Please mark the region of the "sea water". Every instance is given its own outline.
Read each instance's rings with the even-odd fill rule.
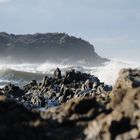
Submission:
[[[5,84],[10,83],[21,86],[26,84],[32,80],[34,80],[41,81],[44,76],[47,75],[53,75],[54,70],[57,68],[57,67],[61,69],[63,75],[67,70],[74,69],[77,71],[85,72],[96,76],[100,79],[100,81],[113,86],[119,74],[119,71],[123,68],[136,68],[140,69],[140,64],[135,62],[118,60],[116,59],[114,59],[109,62],[105,63],[103,66],[95,67],[87,67],[82,65],[78,66],[78,65],[76,66],[67,64],[67,65],[60,64],[56,64],[48,62],[43,63],[39,64],[31,64],[27,63],[15,64],[16,63],[11,64],[5,63],[7,64],[1,63],[0,66],[0,87],[3,87]]]

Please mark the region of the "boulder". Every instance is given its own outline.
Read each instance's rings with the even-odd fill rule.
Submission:
[[[120,73],[117,81],[115,85],[111,94],[111,100],[109,104],[108,102],[107,109],[112,110],[108,115],[103,114],[92,121],[85,130],[86,138],[87,139],[91,140],[92,139],[102,139],[100,140],[107,139],[114,139],[118,140],[133,139],[139,139],[140,137],[140,102],[140,84],[139,86],[140,78],[140,70],[136,69],[122,69]],[[93,131],[91,130],[96,130],[97,131]]]
[[[38,133],[36,127],[39,125],[40,121],[40,119],[39,114],[30,111],[26,109],[23,105],[19,104],[16,102],[12,100],[7,99],[6,96],[0,96],[0,139],[3,140],[13,140],[17,139],[21,140],[25,139],[29,140],[30,139],[36,139],[34,140],[40,139],[37,133]],[[36,132],[35,130],[36,129]],[[43,137],[42,138],[43,140]]]

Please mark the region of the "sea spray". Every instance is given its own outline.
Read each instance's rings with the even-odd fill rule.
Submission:
[[[97,66],[96,71],[93,67],[93,70],[90,71],[90,74],[92,74],[96,75],[99,79],[107,84],[109,84],[114,85],[119,74],[119,71],[124,68],[138,68],[139,70],[140,66],[138,63],[126,61],[122,61],[115,59],[114,60],[110,60],[112,61],[106,63],[104,66],[98,67]]]
[[[40,81],[44,75],[52,75],[55,69],[58,67],[61,69],[62,74],[64,74],[67,70],[74,69],[77,71],[85,72],[96,76],[102,81],[100,82],[104,82],[107,84],[115,85],[114,84],[118,76],[119,71],[123,68],[130,68],[128,67],[135,68],[140,68],[140,67],[139,63],[137,63],[129,61],[126,61],[114,59],[99,67],[87,67],[80,65],[81,66],[68,65],[58,64],[47,62],[39,64],[31,64],[27,63],[17,64],[0,64],[0,85],[2,85],[11,82],[20,85],[24,84],[34,79]]]

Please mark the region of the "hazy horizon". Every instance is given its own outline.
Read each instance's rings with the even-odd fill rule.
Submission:
[[[140,49],[140,31],[139,27],[140,21],[140,11],[139,7],[140,5],[140,1],[138,0],[133,1],[129,0],[110,0],[106,1],[96,0],[79,0],[75,1],[73,0],[69,1],[65,0],[48,0],[0,0],[0,17],[1,21],[0,26],[0,31],[5,32],[19,34],[37,33],[58,32],[64,32],[74,36],[83,38],[93,44],[97,53],[103,57],[112,58],[116,58],[132,60],[140,60],[140,55],[139,57]]]

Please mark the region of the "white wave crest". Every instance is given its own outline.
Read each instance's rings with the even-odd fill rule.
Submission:
[[[107,84],[115,85],[114,84],[118,76],[119,71],[123,68],[140,68],[140,64],[128,61],[124,61],[115,59],[116,60],[112,60],[104,65],[105,66],[95,67],[90,67],[78,66],[66,65],[50,63],[46,62],[42,64],[31,64],[27,63],[17,64],[0,64],[0,79],[10,81],[13,77],[18,77],[17,81],[21,75],[22,79],[34,80],[33,79],[29,79],[33,77],[35,78],[37,76],[38,78],[38,75],[33,75],[36,74],[44,74],[42,75],[47,74],[52,75],[55,69],[58,67],[62,70],[62,74],[64,74],[66,70],[74,69],[77,71],[79,71],[89,73],[96,76],[100,79],[100,81],[104,82]],[[8,79],[8,72],[10,73],[9,76],[10,75]],[[10,71],[8,71],[6,70],[10,69]],[[31,77],[30,78],[26,78],[29,77]],[[29,73],[31,74],[26,74]],[[30,75],[32,74],[33,76]],[[15,78],[13,79],[16,80]],[[12,73],[12,77],[11,75]],[[15,71],[12,71],[13,70]]]
[[[106,63],[106,65],[99,67],[96,68],[96,70],[91,70],[90,73],[93,74],[99,78],[99,79],[107,84],[109,84],[114,85],[116,80],[117,80],[119,73],[120,70],[124,68],[135,68],[140,69],[140,65],[137,63],[129,61],[124,61],[115,59],[113,60],[109,61],[111,62]]]

